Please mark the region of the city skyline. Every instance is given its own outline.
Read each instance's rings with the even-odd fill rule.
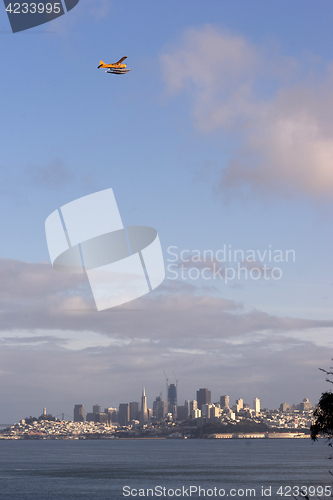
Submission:
[[[182,406],[187,402],[198,401],[198,396],[203,398],[202,404],[208,402],[212,404],[226,402],[225,406],[232,407],[240,401],[251,408],[255,409],[255,400],[259,399],[261,407],[270,410],[277,409],[283,404],[290,406],[296,406],[298,399],[305,399],[306,395],[299,395],[292,401],[282,396],[281,401],[276,400],[272,406],[265,404],[264,400],[251,390],[249,396],[244,396],[243,392],[226,394],[226,391],[220,391],[220,396],[218,390],[211,391],[210,389],[201,387],[197,389],[192,387],[187,393],[178,380],[169,384],[167,378],[165,384],[161,375],[161,387],[160,391],[150,390],[147,393],[146,386],[151,387],[148,380],[141,388],[141,394],[139,398],[129,398],[126,403],[124,396],[117,402],[114,397],[108,398],[104,396],[99,398],[86,394],[82,399],[83,403],[75,403],[74,407],[79,412],[92,415],[98,407],[100,409],[110,408],[114,409],[118,412],[120,405],[128,405],[128,420],[132,420],[131,415],[138,412],[140,416],[143,397],[146,402],[146,408],[153,410],[155,402],[160,399],[165,403],[168,413],[172,413],[172,406],[169,399],[165,397],[166,394],[171,395],[177,406]],[[72,412],[72,405],[64,409],[61,405],[56,409],[51,401],[46,404],[44,400],[44,407],[52,408],[51,415],[57,415],[66,414],[68,417]],[[17,421],[22,418],[22,411],[20,410],[17,416],[13,421]],[[181,391],[181,398],[179,397],[178,392],[179,387]],[[34,415],[37,411],[30,411],[29,414]],[[87,408],[92,408],[92,412],[87,410]],[[97,399],[103,404],[96,403]],[[136,406],[131,409],[131,405],[138,405]],[[163,369],[162,371],[165,378],[165,373]],[[38,404],[39,408],[43,401]]]
[[[141,401],[133,401],[120,403],[117,407],[111,406],[103,407],[97,403],[93,404],[92,411],[86,411],[83,403],[74,404],[73,422],[80,423],[87,422],[114,427],[140,426],[144,428],[153,424],[161,424],[165,421],[170,422],[180,422],[186,420],[198,421],[202,420],[206,421],[219,420],[226,422],[238,422],[240,418],[254,419],[258,418],[265,423],[265,416],[276,412],[282,414],[291,414],[296,410],[304,414],[300,421],[303,427],[306,422],[309,427],[315,406],[305,397],[299,404],[282,402],[276,408],[264,408],[259,398],[255,396],[252,406],[242,398],[236,399],[233,405],[228,395],[221,395],[217,401],[211,399],[211,391],[207,388],[201,388],[196,391],[197,400],[186,399],[183,405],[176,405],[172,402],[177,401],[176,385],[167,381],[165,392],[168,396],[168,401],[163,400],[162,391],[156,396],[151,408],[147,405],[146,387],[142,386]],[[47,420],[54,420],[52,413],[47,413],[47,409],[43,406],[43,412],[39,418]],[[56,421],[70,421],[69,415],[63,413],[56,415]],[[297,428],[298,416],[295,420],[291,419],[292,427],[294,421]],[[20,418],[20,424],[25,425],[25,419]],[[0,424],[3,427],[11,424]],[[32,419],[31,415],[25,418]]]
[[[159,416],[163,419],[168,413],[174,417],[179,417],[178,411],[188,406],[187,416],[191,418],[198,418],[191,415],[191,410],[201,410],[202,406],[218,406],[221,408],[232,408],[236,413],[243,409],[248,409],[253,410],[257,414],[264,410],[270,411],[274,409],[281,411],[286,411],[293,407],[295,408],[303,404],[304,409],[310,409],[314,406],[309,402],[308,398],[303,398],[301,403],[291,403],[282,402],[275,408],[263,408],[260,398],[256,397],[253,400],[252,405],[242,398],[236,399],[234,404],[231,404],[229,395],[222,395],[216,400],[211,400],[211,391],[206,388],[201,388],[196,391],[197,396],[196,400],[185,399],[184,405],[173,405],[169,402],[163,399],[162,391],[159,396],[156,396],[151,407],[147,407],[147,398],[144,386],[142,389],[141,404],[137,401],[132,401],[119,403],[118,407],[107,407],[101,412],[101,405],[97,404],[93,405],[93,412],[86,415],[93,421],[94,414],[99,413],[110,413],[116,411],[118,420],[117,421],[123,425],[127,425],[132,420],[136,420],[142,425],[148,422],[150,419],[149,411],[153,412],[153,416]],[[81,408],[84,408],[84,404],[76,404],[74,408],[74,421],[77,414],[79,416],[77,421],[81,421]],[[202,412],[198,417],[205,416]],[[164,409],[160,412],[160,407]],[[118,416],[120,413],[120,421]],[[175,384],[170,384],[171,387]]]
[[[141,424],[147,421],[149,417],[145,417],[144,422],[140,420],[142,401],[145,400],[145,404],[146,410],[153,410],[156,402],[160,400],[164,403],[168,413],[172,413],[170,405],[165,397],[165,393],[168,392],[168,388],[172,387],[176,387],[172,382],[164,391],[164,396],[162,390],[155,396],[147,396],[145,386],[142,387],[140,401],[130,401],[124,402],[125,397],[118,403],[113,400],[103,404],[98,403],[91,397],[84,400],[95,401],[93,404],[81,403],[74,403],[74,413],[81,416],[92,415],[97,412],[97,409],[101,410],[109,409],[116,410],[117,414],[121,406],[123,411],[128,412],[127,420],[139,419]],[[201,388],[197,390],[192,390],[192,393],[198,398],[198,393],[204,394],[209,398],[202,402],[202,404],[209,401],[209,404],[219,404],[222,406],[228,406],[231,408],[241,402],[241,407],[246,404],[252,409],[256,409],[255,402],[258,399],[261,409],[265,408],[269,410],[278,409],[283,405],[286,405],[285,408],[295,406],[300,403],[282,400],[273,407],[263,405],[262,399],[256,396],[251,399],[250,397],[240,398],[233,398],[226,394],[218,396],[217,398],[211,396],[211,391],[206,388]],[[198,399],[185,397],[179,405],[178,393],[174,394],[179,407],[187,402],[191,403],[194,401],[198,403]],[[51,415],[58,415],[65,414],[69,416],[68,413],[58,409],[51,411]],[[22,418],[22,412],[21,412],[15,421]],[[85,410],[85,408],[92,408],[92,412]],[[131,418],[136,414],[138,418]],[[304,395],[301,400],[307,399]],[[200,404],[195,407],[199,409]],[[36,412],[30,412],[31,415]],[[178,380],[177,382],[177,388],[178,390]],[[125,406],[129,407],[125,410]],[[48,405],[53,408],[53,405]],[[231,404],[233,400],[235,403]]]

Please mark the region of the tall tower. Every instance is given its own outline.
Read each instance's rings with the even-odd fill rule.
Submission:
[[[175,384],[170,384],[168,387],[168,412],[173,414],[174,418],[177,414],[177,388]]]
[[[140,423],[143,424],[147,423],[148,419],[147,403],[147,399],[145,393],[145,387],[143,387],[141,401],[141,402]]]

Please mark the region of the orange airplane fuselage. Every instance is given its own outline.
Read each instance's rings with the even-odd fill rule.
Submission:
[[[125,64],[114,63],[112,64],[106,64],[102,61],[100,61],[100,66],[99,64],[98,68],[103,68],[107,69],[110,68],[119,69],[123,69],[127,67],[127,65]]]
[[[122,64],[123,62],[127,57],[128,56],[123,56],[120,60],[115,63],[110,64],[106,64],[101,60],[99,65],[98,68],[113,69],[125,69],[127,65],[126,64]]]

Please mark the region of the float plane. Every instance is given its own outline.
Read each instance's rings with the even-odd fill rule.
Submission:
[[[110,64],[106,64],[101,60],[99,65],[98,68],[103,68],[107,69],[106,73],[121,74],[129,73],[130,69],[127,69],[127,65],[122,63],[127,57],[128,56],[123,56],[118,62]]]

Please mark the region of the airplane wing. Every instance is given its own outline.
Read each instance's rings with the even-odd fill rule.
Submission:
[[[122,57],[119,61],[118,60],[116,64],[122,63],[127,57],[128,56],[126,56]]]

